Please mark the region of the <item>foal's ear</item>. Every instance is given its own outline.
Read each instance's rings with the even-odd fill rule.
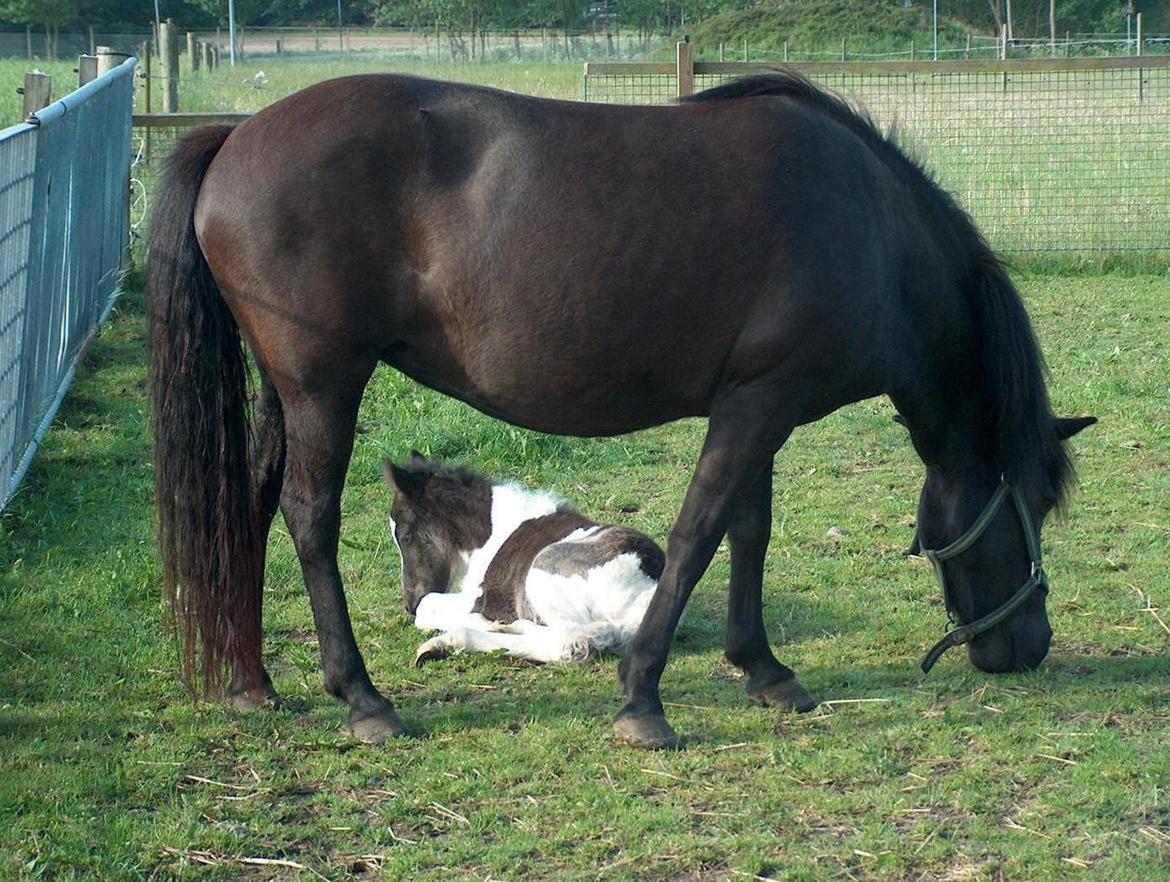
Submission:
[[[383,458],[383,477],[387,485],[408,497],[416,495],[422,488],[425,481],[425,477],[410,470],[397,465],[387,458]]]
[[[908,423],[905,417],[900,413],[895,413],[893,417],[894,421],[905,428],[909,429]]]
[[[1092,416],[1085,417],[1065,418],[1053,417],[1053,426],[1059,440],[1064,441],[1069,439],[1087,427],[1098,422],[1097,418]]]
[[[411,458],[413,462],[417,462],[421,461],[424,462],[428,459],[424,454],[415,449],[411,449]]]

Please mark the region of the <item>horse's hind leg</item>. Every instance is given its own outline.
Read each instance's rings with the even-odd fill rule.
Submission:
[[[360,377],[340,378],[324,388],[317,387],[311,392],[281,389],[287,440],[286,471],[280,505],[293,538],[309,595],[323,664],[326,691],[349,704],[348,729],[358,739],[379,744],[390,734],[402,734],[405,729],[390,703],[373,687],[353,634],[337,561],[342,489],[353,446],[357,411],[364,387],[373,366]]]
[[[813,709],[815,702],[797,681],[792,671],[776,660],[769,645],[762,613],[762,586],[764,562],[771,531],[772,489],[771,463],[769,463],[737,498],[727,534],[731,552],[731,572],[729,588],[729,608],[725,644],[725,655],[729,661],[744,671],[747,676],[746,689],[749,698],[761,704],[805,711]]]
[[[257,614],[262,612],[262,597],[267,541],[272,521],[278,508],[285,466],[285,440],[282,408],[276,390],[262,370],[261,384],[254,408],[252,423],[252,472],[254,505],[253,511],[257,520],[255,535],[258,548],[260,578],[257,583],[257,590],[260,594],[256,601]],[[260,658],[262,647],[258,644],[248,649],[258,656],[250,660],[232,659],[233,677],[227,699],[239,710],[251,710],[266,704],[280,704],[280,699]]]

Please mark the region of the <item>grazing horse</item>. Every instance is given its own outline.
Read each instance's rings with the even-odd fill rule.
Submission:
[[[627,700],[613,724],[619,740],[652,748],[676,743],[658,691],[675,627],[693,588],[726,533],[732,550],[725,655],[744,671],[748,697],[771,707],[808,710],[815,702],[770,649],[761,609],[762,569],[771,526],[773,457],[795,428],[861,399],[887,393],[903,417],[927,472],[918,505],[919,542],[932,556],[958,629],[948,636],[985,672],[1035,668],[1051,643],[1038,534],[1046,514],[1064,498],[1073,474],[1063,441],[1092,420],[1057,420],[1051,413],[1041,356],[1018,292],[966,213],[862,113],[794,73],[731,82],[671,107],[619,107],[534,99],[501,91],[395,75],[359,76],[324,82],[281,100],[237,126],[197,129],[174,152],[153,209],[148,280],[159,540],[188,682],[205,694],[223,687],[240,708],[276,700],[261,655],[261,598],[267,533],[279,505],[296,547],[316,624],[327,691],[348,703],[351,734],[373,743],[405,730],[391,704],[372,684],[352,632],[337,561],[342,492],[363,391],[380,362],[510,424],[579,437],[623,433],[685,417],[707,416],[707,435],[669,540],[660,584],[618,670]],[[250,421],[244,340],[260,376]]]
[[[650,537],[627,527],[599,524],[580,515],[562,499],[509,484],[498,484],[465,469],[451,469],[416,454],[401,466],[384,460],[384,477],[394,494],[389,525],[402,559],[403,599],[418,628],[443,632],[422,644],[416,652],[416,665],[447,656],[454,649],[483,652],[497,651],[538,662],[583,661],[593,652],[626,650],[648,606],[664,566],[664,552]],[[456,582],[462,586],[459,592],[447,593]]]

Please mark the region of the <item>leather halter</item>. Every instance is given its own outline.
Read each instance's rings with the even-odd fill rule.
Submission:
[[[1038,587],[1048,590],[1047,576],[1043,569],[1039,535],[1022,494],[1019,489],[1002,480],[993,496],[971,527],[953,542],[941,549],[933,550],[920,547],[921,555],[931,562],[941,587],[949,619],[955,624],[954,609],[943,564],[967,551],[984,533],[1007,498],[1011,496],[1020,520],[1031,562],[1029,577],[1009,600],[992,612],[969,623],[958,626],[945,635],[923,658],[921,668],[927,674],[946,650],[966,643],[1002,622],[1027,601]]]

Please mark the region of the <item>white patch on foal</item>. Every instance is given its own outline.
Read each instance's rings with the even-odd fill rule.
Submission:
[[[420,600],[414,622],[419,629],[442,631],[417,649],[416,663],[444,657],[457,649],[472,652],[503,651],[510,655],[540,662],[576,662],[598,651],[625,651],[645,613],[656,587],[656,581],[644,572],[638,554],[624,552],[581,574],[568,575],[541,569],[539,554],[529,571],[524,586],[528,604],[538,621],[520,619],[511,623],[492,622],[471,610],[482,591],[482,582],[488,567],[508,537],[524,522],[556,512],[563,501],[550,494],[530,491],[514,485],[493,485],[491,500],[491,534],[486,544],[470,553],[460,591],[447,594],[429,593]],[[610,527],[598,524],[574,531],[548,548],[568,543],[592,544],[600,539]]]

